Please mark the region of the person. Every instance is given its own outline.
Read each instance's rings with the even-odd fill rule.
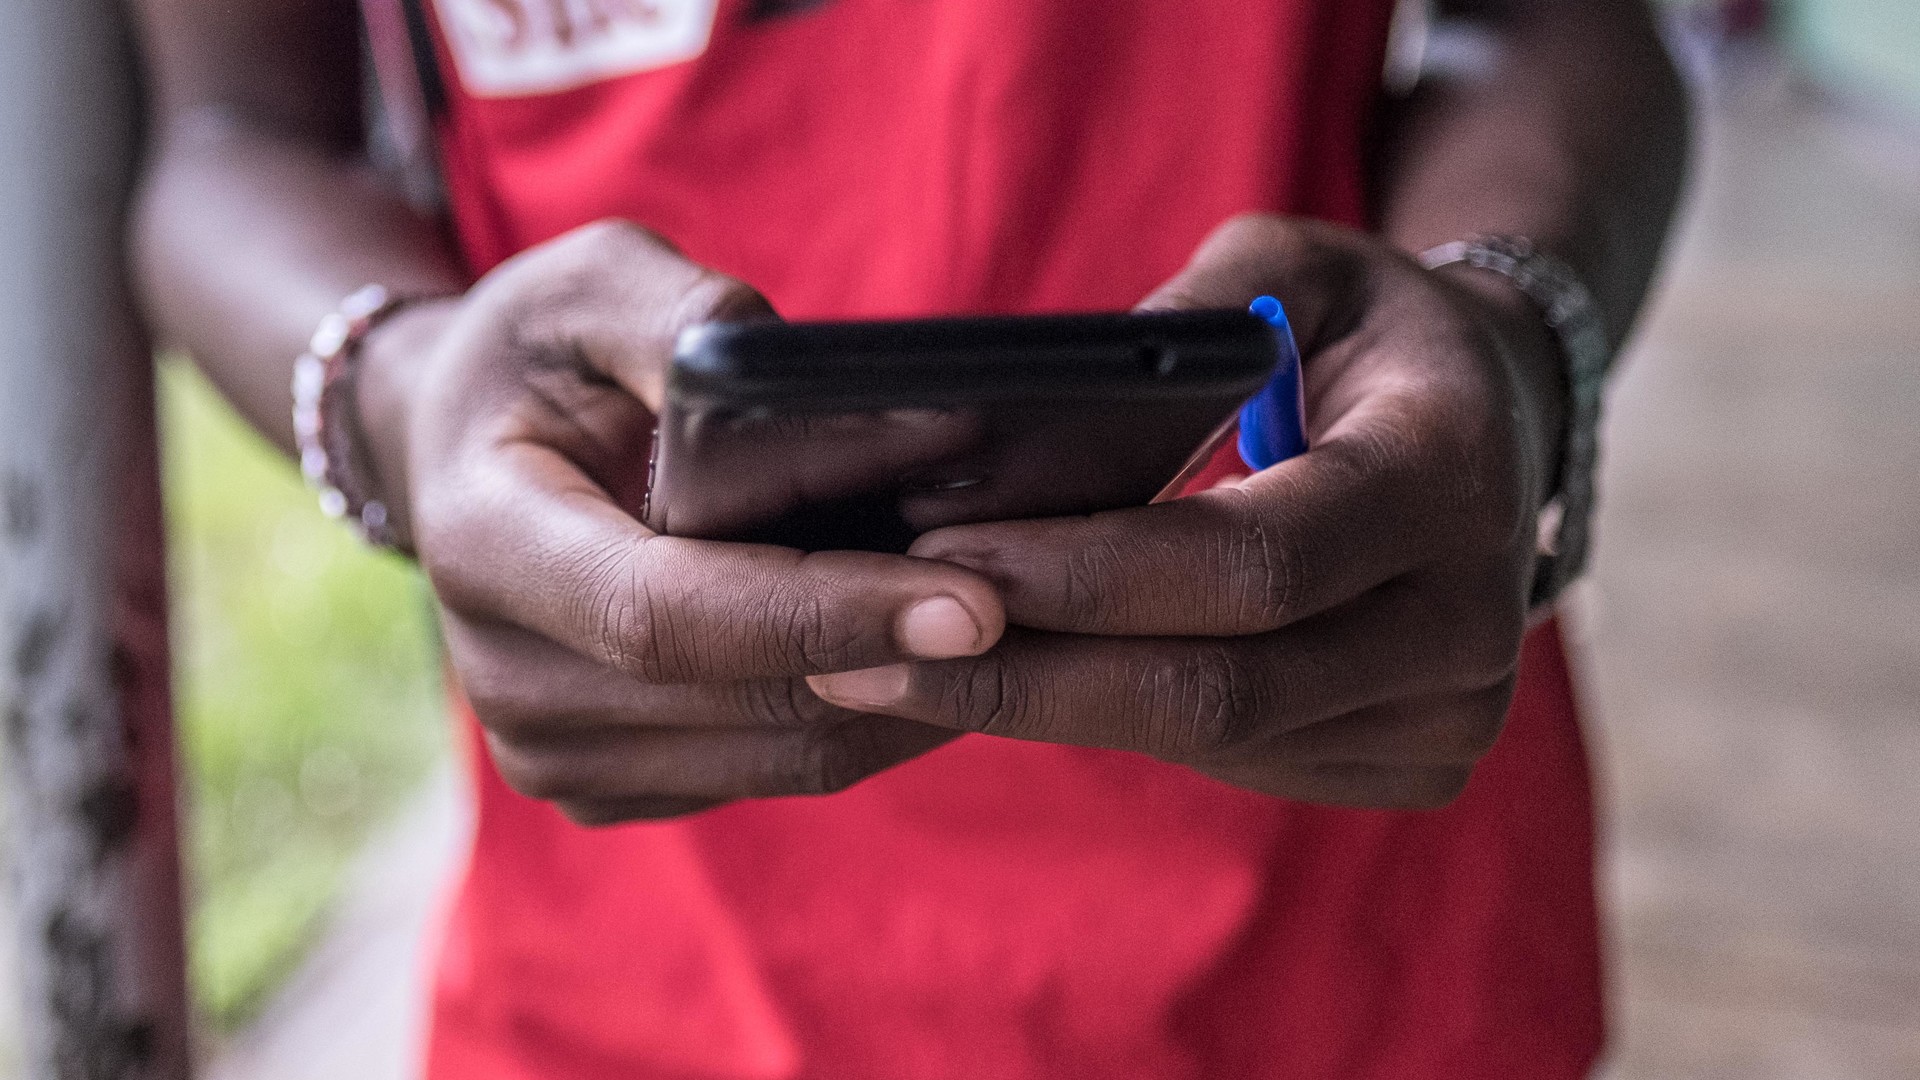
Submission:
[[[1440,5],[1488,34],[1487,65],[1389,102],[1381,90],[1392,0],[1125,0],[435,0],[423,10],[448,214],[419,212],[368,164],[355,12],[347,0],[138,0],[157,119],[132,237],[148,312],[264,434],[294,450],[289,374],[315,327],[367,282],[408,300],[360,320],[335,358],[348,401],[327,413],[345,469],[434,586],[450,664],[473,717],[478,834],[439,952],[427,1073],[435,1078],[1577,1077],[1589,1072],[1604,1041],[1588,776],[1558,624],[1529,612],[1541,508],[1578,478],[1594,373],[1523,281],[1470,263],[1428,270],[1411,255],[1475,236],[1523,237],[1585,285],[1611,351],[1646,292],[1684,168],[1685,107],[1647,5],[1637,0],[1463,0]],[[1287,301],[1304,350],[1313,449],[1291,462],[1147,509],[936,530],[906,555],[795,551],[649,535],[634,519],[662,370],[678,330],[711,319],[1242,307],[1264,292]]]

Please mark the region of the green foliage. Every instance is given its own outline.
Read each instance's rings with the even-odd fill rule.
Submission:
[[[446,737],[437,650],[425,586],[401,559],[364,552],[344,529],[323,519],[289,463],[244,426],[189,364],[172,359],[161,364],[160,390],[170,533],[177,704],[187,792],[191,894],[190,954],[196,997],[204,1017],[218,1030],[241,1022],[301,956],[356,850],[399,806],[444,752]]]

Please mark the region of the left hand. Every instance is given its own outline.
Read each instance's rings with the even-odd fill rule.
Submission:
[[[1313,450],[1239,483],[1151,507],[1072,518],[959,526],[925,535],[911,553],[975,569],[1000,587],[1014,630],[988,655],[810,677],[819,696],[849,709],[1008,737],[1145,752],[1247,788],[1304,801],[1379,808],[1435,808],[1456,798],[1504,725],[1525,628],[1538,513],[1557,459],[1564,389],[1556,345],[1539,317],[1510,285],[1475,271],[1430,273],[1381,241],[1332,226],[1251,215],[1219,228],[1185,269],[1140,306],[1147,309],[1235,308],[1266,292],[1286,300],[1303,350]]]

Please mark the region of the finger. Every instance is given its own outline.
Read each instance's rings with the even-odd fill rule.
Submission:
[[[587,657],[649,682],[699,682],[793,675],[861,666],[903,656],[966,655],[991,646],[1004,620],[997,598],[985,580],[959,568],[909,560],[711,544],[657,537],[637,524],[546,434],[554,419],[527,421],[524,409],[500,408],[501,376],[436,384],[447,397],[422,426],[420,455],[439,458],[439,480],[416,498],[415,524],[423,561],[445,603],[461,611],[521,624]],[[495,344],[471,343],[477,356],[507,340],[538,364],[587,364],[638,396],[651,394],[677,331],[704,319],[739,317],[765,308],[750,289],[685,261],[655,236],[628,225],[585,228],[489,276],[482,299],[495,318],[468,330]]]
[[[963,526],[922,536],[912,553],[976,568],[999,584],[1014,623],[1043,629],[1089,634],[1227,636],[1265,632],[1338,605],[1391,578],[1484,541],[1483,547],[1517,548],[1531,514],[1503,451],[1510,448],[1500,396],[1453,371],[1475,365],[1434,364],[1432,357],[1471,355],[1485,344],[1432,312],[1432,299],[1419,289],[1391,288],[1400,273],[1421,279],[1410,262],[1361,258],[1339,234],[1307,223],[1257,216],[1230,221],[1203,245],[1190,266],[1146,302],[1147,307],[1212,307],[1245,303],[1252,294],[1272,290],[1302,302],[1295,319],[1315,327],[1307,344],[1344,375],[1335,386],[1320,378],[1315,450],[1234,486],[1149,508],[1068,519]],[[1516,577],[1523,560],[1508,559]]]
[[[1324,697],[1311,686],[1293,694],[1286,673],[1264,664],[1239,642],[1200,644],[1178,639],[1095,639],[1015,632],[989,655],[966,663],[912,664],[810,679],[814,692],[832,703],[857,711],[886,714],[953,729],[1025,740],[1138,751],[1171,760],[1223,751],[1253,736],[1259,726],[1296,726],[1329,714],[1326,706],[1307,700],[1307,694]]]
[[[1505,579],[1490,585],[1511,592],[1529,568],[1533,504],[1512,464],[1516,429],[1499,393],[1431,358],[1468,355],[1480,345],[1443,329],[1406,331],[1424,320],[1389,310],[1378,322],[1332,348],[1364,355],[1341,363],[1364,375],[1324,394],[1333,405],[1311,451],[1230,486],[1153,506],[1081,517],[959,526],[923,535],[910,552],[977,569],[999,586],[1015,624],[1064,632],[1121,635],[1233,636],[1266,632],[1343,603],[1377,585],[1423,566],[1468,554],[1493,558]]]
[[[1215,761],[1197,760],[1197,767],[1229,766],[1233,759],[1256,755],[1263,761],[1286,761],[1302,766],[1368,765],[1400,768],[1472,766],[1490,751],[1503,729],[1513,692],[1513,681],[1509,679],[1483,689],[1397,700],[1260,739]]]
[[[446,647],[466,701],[486,730],[511,739],[532,739],[657,727],[795,729],[830,727],[854,719],[856,714],[821,701],[799,678],[777,678],[679,685],[650,685],[589,660],[519,627],[497,623],[477,623],[451,613],[442,618]]]
[[[424,564],[443,603],[467,616],[514,622],[583,656],[649,683],[711,682],[852,670],[907,658],[973,655],[992,646],[1004,627],[1004,612],[992,585],[973,571],[928,560],[853,552],[805,553],[783,548],[698,541],[651,534],[618,508],[569,461],[548,447],[517,441],[470,462],[462,475],[421,498],[417,518]]]
[[[834,793],[887,768],[919,756],[957,737],[953,732],[891,718],[866,716],[831,728],[808,730],[657,730],[577,734],[554,739],[512,740],[488,734],[488,750],[503,779],[524,796],[554,802],[654,799],[715,801]]]
[[[1417,589],[1397,589],[1272,635],[1240,639],[1106,638],[1015,631],[993,652],[973,660],[901,665],[808,680],[816,694],[847,709],[891,715],[945,727],[1040,741],[1133,750],[1179,761],[1219,753],[1257,738],[1297,729],[1398,698],[1482,689],[1510,678],[1518,655],[1518,628],[1508,644],[1500,633],[1429,633],[1428,601]]]
[[[1021,626],[1071,633],[1113,635],[1239,636],[1267,632],[1336,606],[1431,559],[1437,551],[1426,539],[1421,516],[1431,500],[1415,470],[1380,452],[1372,431],[1358,423],[1307,453],[1242,482],[1162,504],[1079,517],[960,526],[925,534],[910,553],[974,569],[992,581],[1004,599],[1008,619]]]

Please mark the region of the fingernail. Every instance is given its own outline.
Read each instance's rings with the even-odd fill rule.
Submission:
[[[808,683],[816,694],[831,703],[855,710],[879,710],[895,704],[906,697],[911,679],[911,665],[898,664],[879,668],[809,677]]]
[[[947,659],[976,655],[981,651],[984,636],[981,627],[967,608],[951,597],[940,596],[915,603],[900,615],[896,629],[898,645],[908,654],[924,659]]]

